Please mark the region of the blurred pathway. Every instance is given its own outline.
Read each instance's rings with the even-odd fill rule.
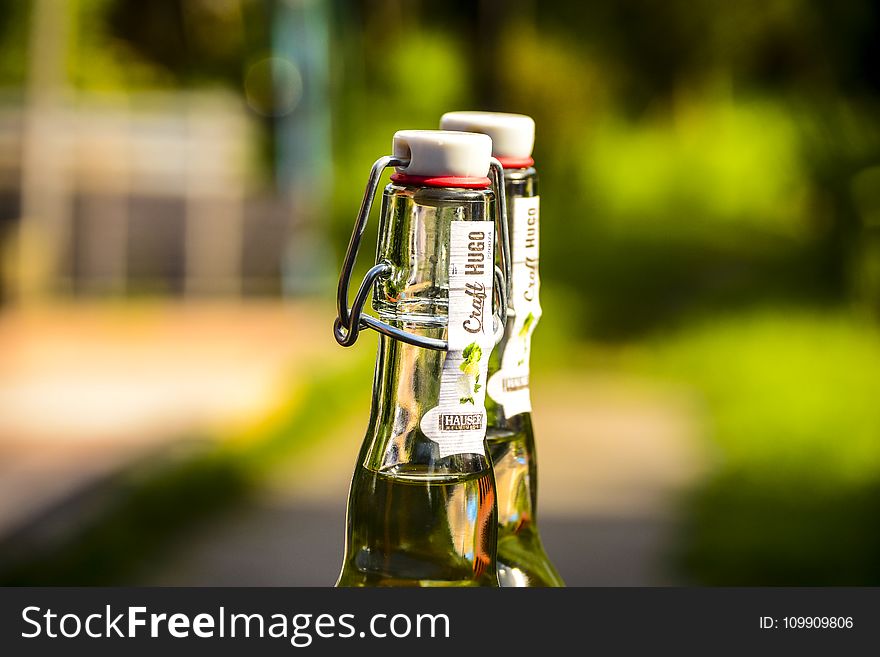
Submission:
[[[701,474],[703,460],[697,449],[699,414],[694,402],[681,392],[662,389],[638,380],[577,374],[539,375],[535,405],[540,455],[540,523],[546,546],[567,582],[572,585],[650,585],[682,583],[666,562],[677,527],[675,504],[678,494]],[[361,416],[340,426],[321,446],[277,474],[258,501],[198,529],[184,539],[177,554],[145,575],[142,583],[197,585],[329,585],[336,579],[342,552],[344,517],[348,483],[367,420],[367,408]]]
[[[300,302],[195,303],[157,304],[76,303],[22,311],[9,310],[0,316],[0,537],[87,488],[134,460],[171,447],[187,436],[209,437],[228,432],[230,427],[266,412],[286,394],[300,367],[339,355],[329,331],[331,312]]]
[[[329,332],[331,309],[301,304],[251,303],[123,306],[77,305],[0,316],[0,537],[29,524],[44,534],[76,525],[89,508],[89,489],[113,490],[100,484],[135,460],[185,447],[189,435],[205,441],[230,434],[236,425],[263,415],[285,398],[316,362],[330,368],[352,355],[337,347]],[[627,585],[680,583],[667,561],[677,527],[676,502],[678,494],[700,476],[705,456],[698,451],[701,409],[685,392],[616,373],[556,371],[535,374],[535,412],[540,464],[540,523],[547,548],[566,580],[573,585]],[[314,448],[278,470],[255,501],[192,527],[169,554],[158,555],[150,571],[141,573],[139,584],[326,585],[334,581],[341,557],[347,488],[370,409],[354,409]],[[368,340],[359,349],[370,350],[375,342]],[[366,370],[361,386],[371,386]]]

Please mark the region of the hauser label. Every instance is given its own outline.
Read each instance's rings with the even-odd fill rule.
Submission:
[[[493,321],[491,308],[494,274],[494,226],[492,222],[474,222],[454,221],[451,225],[448,278],[449,282],[449,300],[447,337],[448,347],[441,377],[438,406],[428,411],[423,417],[420,424],[423,433],[439,444],[440,457],[461,453],[485,453],[483,444],[486,428],[485,396],[488,359],[494,342],[492,329]]]
[[[444,431],[478,430],[483,428],[484,415],[480,414],[457,414],[441,413],[439,420],[439,430]]]
[[[529,363],[532,333],[542,313],[539,300],[540,281],[539,272],[539,196],[527,198],[514,198],[511,209],[512,277],[508,319],[504,337],[501,346],[502,352],[500,368],[488,381],[488,393],[495,402],[503,407],[507,417],[531,411],[529,384]]]

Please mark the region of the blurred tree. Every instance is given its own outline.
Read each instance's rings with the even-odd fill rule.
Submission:
[[[9,87],[23,87],[26,72],[27,28],[30,17],[30,4],[19,2],[15,0],[0,0],[0,14],[4,17],[0,24],[0,86]]]
[[[257,50],[268,49],[268,27],[271,17],[268,6],[261,7],[259,3],[228,0],[210,2],[203,0],[157,0],[147,3],[134,3],[104,0],[107,5],[105,22],[112,39],[124,41],[132,51],[162,69],[175,85],[188,86],[209,83],[222,83],[236,89],[241,89],[242,71],[249,55],[248,45]]]

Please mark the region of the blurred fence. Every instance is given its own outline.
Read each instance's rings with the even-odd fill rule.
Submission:
[[[330,258],[319,237],[307,225],[314,220],[329,159],[329,119],[325,83],[328,53],[325,2],[273,2],[263,8],[235,2],[217,6],[197,2],[171,3],[150,12],[124,11],[122,5],[84,0],[60,8],[46,0],[10,9],[10,28],[2,44],[8,49],[23,38],[21,84],[0,88],[0,224],[3,228],[3,298],[29,300],[57,294],[124,295],[148,293],[234,296],[306,288],[315,281],[314,255]],[[178,30],[201,29],[206,19],[227,22],[212,38],[236,41],[251,28],[246,12],[258,10],[256,20],[275,27],[257,40],[240,76],[239,90],[220,84],[133,84],[113,77],[115,69],[137,71],[149,67],[128,49],[117,62],[111,51],[120,45],[119,29],[137,30],[138,21],[165,21],[155,48]],[[274,185],[266,174],[267,153],[276,177]],[[83,75],[98,82],[83,86]]]
[[[242,279],[252,274],[243,258],[246,200],[252,188],[245,165],[252,156],[253,131],[235,98],[216,95],[174,93],[129,96],[113,99],[78,97],[75,105],[27,112],[5,110],[0,139],[23,157],[3,159],[0,193],[14,198],[18,175],[25,181],[21,189],[20,260],[18,264],[19,292],[23,298],[46,291],[123,292],[138,285],[138,277],[151,281],[179,277],[187,293],[215,292],[238,293],[242,288]],[[260,256],[268,260],[280,260],[279,246]]]

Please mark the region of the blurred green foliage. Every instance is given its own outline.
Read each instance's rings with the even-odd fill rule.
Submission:
[[[876,397],[880,386],[880,329],[849,316],[775,310],[714,320],[699,324],[665,340],[657,340],[637,351],[634,360],[660,375],[697,387],[707,407],[705,415],[715,463],[711,478],[688,503],[688,540],[681,556],[688,572],[700,582],[725,585],[880,584],[880,528],[875,521],[880,511],[880,420]]]
[[[657,361],[669,375],[681,378],[699,386],[712,410],[712,439],[720,448],[723,467],[758,469],[773,477],[796,475],[807,486],[820,481],[859,486],[880,476],[880,422],[876,394],[880,387],[880,330],[850,316],[775,310],[703,322],[655,345]]]

